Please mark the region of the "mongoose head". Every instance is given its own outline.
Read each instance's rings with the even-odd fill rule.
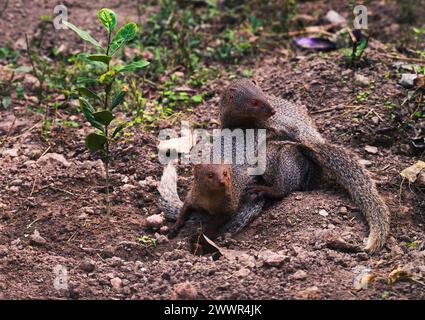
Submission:
[[[231,182],[231,165],[227,164],[198,164],[194,166],[194,177],[196,182],[201,186],[205,187],[209,191],[215,192],[219,191],[223,191],[227,190],[230,186]]]
[[[223,92],[221,101],[222,121],[228,122],[229,119],[236,120],[236,119],[240,122],[248,123],[254,121],[261,121],[266,120],[276,113],[276,109],[271,104],[264,93],[255,80],[249,79],[239,79],[232,82]]]

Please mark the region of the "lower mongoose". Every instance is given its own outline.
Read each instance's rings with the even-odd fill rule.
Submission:
[[[333,144],[325,140],[318,131],[304,106],[298,105],[274,96],[265,94],[254,80],[247,79],[234,80],[224,91],[221,100],[221,119],[222,127],[231,128],[265,128],[271,133],[272,139],[283,141],[287,140],[299,143],[298,147],[304,157],[305,165],[310,167],[310,161],[312,161],[336,178],[337,182],[346,188],[351,197],[366,217],[370,231],[365,250],[374,253],[384,246],[389,232],[390,216],[388,208],[380,196],[373,181],[364,167],[358,162],[357,157],[342,147]],[[252,100],[252,95],[262,97],[266,96],[269,102],[278,111],[272,117],[265,119],[255,117],[255,109],[248,109],[243,105]],[[288,181],[279,181],[278,172],[293,171],[294,169],[279,157],[275,157],[268,164],[268,171],[273,173],[270,175],[264,174],[265,181],[274,186],[293,182]],[[270,195],[267,190],[261,190],[261,187],[253,187],[262,192],[264,196]],[[253,114],[246,114],[252,110]],[[277,195],[271,194],[271,198]]]
[[[171,228],[169,234],[169,238],[174,238],[193,212],[203,212],[211,216],[206,226],[204,233],[210,238],[214,238],[217,234],[220,227],[231,218],[238,208],[240,194],[233,192],[231,180],[232,176],[232,168],[230,164],[196,164],[193,169],[193,180],[191,188],[185,200],[175,223]]]

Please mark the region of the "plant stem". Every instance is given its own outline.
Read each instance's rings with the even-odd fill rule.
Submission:
[[[105,192],[106,212],[106,216],[109,221],[110,217],[110,205],[109,188],[110,184],[109,177],[109,145],[108,128],[109,127],[105,126],[105,134],[107,138],[107,140],[105,146],[105,159],[104,163],[105,173]]]

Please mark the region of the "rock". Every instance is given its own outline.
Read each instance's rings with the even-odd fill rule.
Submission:
[[[236,276],[239,277],[243,278],[247,277],[250,273],[251,271],[249,269],[245,268],[242,268],[236,272]]]
[[[111,279],[110,282],[112,286],[113,290],[118,292],[121,291],[122,284],[122,280],[118,277],[115,277]]]
[[[156,181],[155,180],[152,176],[149,176],[144,179],[146,180],[139,181],[139,185],[144,188],[145,187],[155,187],[155,189],[158,185],[158,182]]]
[[[324,217],[327,217],[329,214],[326,210],[322,209],[320,209],[318,213],[320,213],[318,214]]]
[[[260,252],[259,256],[258,256],[260,260],[262,260],[265,265],[277,267],[281,265],[284,261],[289,259],[289,257],[282,254],[276,253],[270,250],[266,250],[261,252]]]
[[[124,261],[120,257],[114,256],[114,257],[107,259],[107,261],[108,265],[113,267],[117,267],[122,265]]]
[[[67,167],[71,166],[71,164],[67,161],[63,155],[56,153],[48,153],[44,155],[36,162],[43,164],[41,163],[46,163],[57,162],[61,164],[62,166]]]
[[[339,213],[342,214],[347,214],[348,210],[345,206],[343,206],[339,208]]]
[[[146,226],[154,229],[159,229],[165,222],[165,218],[163,215],[159,214],[155,214],[146,218]]]
[[[299,280],[303,280],[307,278],[307,274],[306,272],[302,270],[299,270],[295,272],[291,277],[292,279]]]
[[[364,148],[366,152],[367,152],[371,154],[377,154],[378,152],[378,148],[374,146],[366,145]]]
[[[130,184],[123,184],[125,185],[121,186],[121,190],[127,192],[133,190],[135,187],[136,189],[136,187]]]
[[[169,242],[169,238],[168,240],[167,236],[157,233],[154,234],[156,235],[154,235],[156,239],[158,244],[160,244]]]
[[[316,286],[312,286],[298,292],[298,294],[301,298],[306,299],[320,298],[320,289]]]
[[[365,166],[369,166],[373,163],[371,161],[363,159],[361,159],[360,158],[359,163]]]
[[[7,149],[3,150],[2,155],[5,156],[9,156],[13,158],[18,157],[18,150],[17,148],[13,148],[11,149]]]
[[[170,231],[169,230],[168,226],[162,226],[160,229],[160,233],[162,234],[166,234]]]
[[[371,118],[372,122],[376,125],[378,125],[380,121],[379,117],[375,116]]]
[[[94,271],[95,267],[95,262],[93,260],[89,259],[87,259],[80,263],[79,268],[84,271],[88,273],[90,273]]]
[[[409,88],[413,87],[415,83],[415,81],[418,76],[417,74],[403,73],[401,76],[401,78],[398,83],[404,87]]]
[[[331,23],[337,25],[346,24],[346,19],[337,12],[334,10],[329,10],[326,15],[325,18]]]
[[[363,86],[369,86],[370,84],[370,80],[366,77],[360,74],[358,74],[356,73],[354,77],[356,83]]]
[[[30,237],[30,243],[33,245],[39,245],[41,246],[46,244],[47,242],[47,240],[42,237],[38,231],[39,230],[35,230],[33,234]]]
[[[193,300],[197,298],[198,297],[198,293],[196,288],[189,282],[185,282],[183,283],[175,284],[173,292],[171,294],[171,299],[174,300]]]

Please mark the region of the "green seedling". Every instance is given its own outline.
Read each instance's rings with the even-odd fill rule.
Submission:
[[[116,118],[113,112],[124,100],[128,90],[128,87],[124,85],[117,90],[114,90],[114,85],[116,80],[125,73],[132,72],[136,70],[147,66],[149,62],[142,60],[133,62],[124,66],[115,66],[111,64],[112,57],[130,41],[135,37],[138,28],[134,22],[127,23],[114,33],[117,23],[117,16],[111,9],[103,8],[98,13],[98,18],[107,31],[107,44],[105,48],[96,40],[85,31],[81,30],[70,22],[64,21],[64,24],[84,40],[93,45],[99,52],[95,54],[91,54],[87,56],[88,60],[97,62],[103,66],[102,72],[97,79],[93,79],[93,83],[99,88],[99,93],[86,87],[81,87],[77,88],[79,95],[80,107],[87,120],[98,131],[90,133],[86,138],[85,143],[87,148],[92,151],[102,151],[106,176],[105,181],[105,199],[106,215],[109,220],[110,214],[110,177],[109,173],[110,157],[110,147],[112,142],[119,137],[119,133],[125,128],[126,122],[119,123],[112,128],[111,124]]]

